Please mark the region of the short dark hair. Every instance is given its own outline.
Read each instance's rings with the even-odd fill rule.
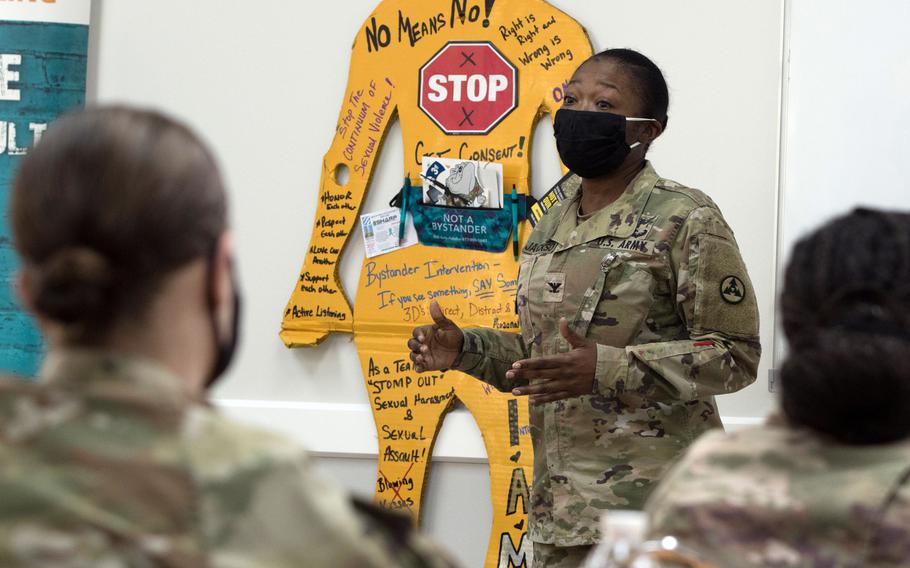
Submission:
[[[42,316],[65,325],[73,342],[88,342],[122,316],[140,317],[166,276],[194,259],[213,254],[217,240],[226,228],[226,196],[215,160],[199,138],[184,125],[157,112],[120,107],[99,107],[72,113],[54,123],[36,147],[22,161],[13,185],[10,210],[15,246],[21,256],[34,307]]]
[[[782,409],[791,422],[823,433],[843,443],[868,444],[892,442],[910,436],[910,259],[910,214],[866,209],[858,209],[826,224],[798,242],[794,248],[787,268],[781,302],[783,328],[789,343],[789,352],[780,375]]]
[[[637,86],[637,91],[642,103],[643,118],[653,118],[657,120],[666,128],[668,120],[669,94],[666,81],[659,67],[649,58],[635,50],[622,48],[604,50],[592,56],[591,59],[605,59],[617,62],[630,74]]]

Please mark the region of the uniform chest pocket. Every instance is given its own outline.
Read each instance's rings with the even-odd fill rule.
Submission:
[[[618,347],[624,347],[633,343],[640,332],[653,304],[656,281],[650,269],[646,266],[609,254],[604,257],[600,274],[585,293],[575,317],[574,328],[576,332],[602,344]]]

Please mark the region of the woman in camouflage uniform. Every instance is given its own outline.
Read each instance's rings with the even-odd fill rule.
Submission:
[[[910,215],[860,209],[826,224],[796,245],[787,269],[780,305],[790,352],[780,371],[780,413],[763,426],[730,434],[714,433],[700,439],[656,491],[647,506],[654,534],[671,534],[719,565],[746,568],[770,567],[807,568],[889,567],[910,566],[910,298]]]
[[[573,174],[560,183],[562,198],[538,223],[523,250],[516,298],[521,334],[487,329],[461,329],[443,315],[438,305],[430,304],[435,324],[417,328],[408,345],[418,370],[456,368],[506,391],[530,396],[532,436],[535,458],[529,525],[536,567],[576,566],[599,539],[598,520],[604,510],[639,508],[671,462],[701,433],[721,426],[713,396],[741,389],[755,380],[760,352],[757,309],[754,293],[732,232],[714,202],[703,193],[659,176],[644,155],[667,125],[668,90],[660,71],[647,57],[630,50],[608,50],[584,62],[574,74],[553,125],[561,159]]]
[[[12,193],[11,218],[17,249],[23,260],[19,289],[46,336],[49,351],[38,381],[0,380],[0,566],[108,567],[297,566],[448,566],[411,534],[408,519],[392,520],[367,505],[355,505],[339,488],[315,475],[306,453],[296,445],[271,434],[223,419],[206,402],[205,390],[226,368],[237,333],[238,301],[230,267],[233,248],[227,226],[226,195],[213,157],[189,129],[160,114],[121,108],[99,108],[60,119],[22,163]]]

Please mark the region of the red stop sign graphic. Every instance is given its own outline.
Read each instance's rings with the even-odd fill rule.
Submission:
[[[447,42],[420,70],[419,106],[435,124],[448,134],[486,134],[516,108],[518,100],[517,69],[490,42]]]

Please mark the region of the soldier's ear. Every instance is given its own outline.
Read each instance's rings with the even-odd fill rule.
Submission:
[[[664,127],[662,123],[656,120],[652,120],[642,123],[643,129],[639,140],[644,144],[649,145],[663,133]]]
[[[55,335],[57,327],[49,320],[36,310],[34,299],[33,286],[31,279],[27,270],[23,266],[17,270],[15,275],[14,284],[15,293],[19,301],[26,311],[31,314],[37,323],[40,330],[49,340]]]
[[[15,293],[23,307],[29,312],[36,315],[35,310],[33,295],[29,285],[29,280],[25,270],[21,267],[16,273],[14,283]]]
[[[233,309],[234,288],[235,284],[233,277],[232,260],[234,256],[234,247],[232,233],[226,230],[218,239],[213,257],[210,261],[212,274],[208,284],[211,288],[207,292],[218,312]]]

